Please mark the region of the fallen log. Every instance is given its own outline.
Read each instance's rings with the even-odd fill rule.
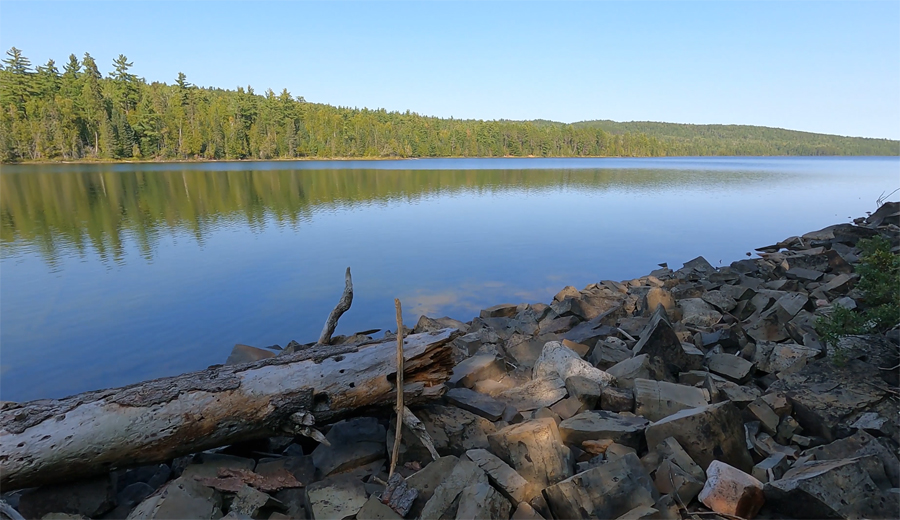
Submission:
[[[5,406],[0,412],[0,489],[9,490],[105,473],[113,469],[167,461],[172,458],[256,438],[308,431],[313,424],[333,421],[371,407],[393,405],[396,375],[396,345],[392,339],[360,345],[317,346],[292,354],[239,365],[210,367],[206,370],[118,388],[84,393],[58,400],[43,400]],[[406,404],[426,401],[440,397],[453,367],[448,343],[456,331],[444,328],[438,332],[410,335],[404,342],[404,391]]]

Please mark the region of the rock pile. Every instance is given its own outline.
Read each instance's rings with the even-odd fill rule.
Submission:
[[[897,241],[897,204],[863,222],[837,225],[762,249],[760,256],[716,269],[700,256],[676,271],[664,267],[642,278],[622,282],[602,281],[580,290],[567,286],[548,304],[496,305],[469,322],[421,317],[413,332],[453,327],[460,333],[452,343],[458,363],[443,400],[415,409],[441,457],[433,461],[427,447],[404,426],[398,469],[406,484],[404,516],[383,502],[394,432],[388,417],[359,417],[332,424],[326,436],[331,446],[303,438],[270,438],[177,460],[170,464],[117,471],[95,481],[18,491],[4,498],[27,518],[324,518],[599,519],[690,518],[693,513],[721,514],[723,518],[895,518],[900,510],[897,343],[896,335],[846,338],[841,345],[846,361],[838,367],[816,333],[814,321],[837,305],[852,306],[859,299],[853,265],[859,259],[857,240],[882,233]],[[239,346],[232,354],[233,363],[270,355],[268,351]]]

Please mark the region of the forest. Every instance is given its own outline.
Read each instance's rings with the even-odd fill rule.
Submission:
[[[105,77],[89,52],[79,58],[72,53],[61,70],[53,60],[35,67],[15,46],[7,52],[0,68],[0,162],[154,160],[209,160],[331,158],[486,157],[600,157],[604,156],[637,157],[727,155],[899,155],[900,141],[826,135],[761,127],[596,121],[567,124],[544,121],[468,120],[422,116],[416,113],[342,107],[310,102],[283,89],[278,95],[271,89],[259,95],[250,87],[231,90],[193,86],[181,72],[173,83],[150,82],[130,72],[133,63],[120,54]]]

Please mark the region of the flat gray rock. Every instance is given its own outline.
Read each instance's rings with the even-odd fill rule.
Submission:
[[[611,439],[616,442],[636,449],[640,447],[644,431],[650,423],[645,418],[614,413],[600,410],[602,411],[587,411],[562,421],[559,425],[560,434],[564,442],[581,447],[582,441],[591,440]]]
[[[449,403],[476,414],[491,421],[497,421],[502,417],[507,406],[505,403],[484,394],[465,388],[454,388],[445,393],[445,398]]]
[[[319,444],[312,453],[312,458],[316,467],[325,476],[349,470],[385,458],[386,454],[385,442],[386,436],[386,429],[373,417],[360,417],[334,423],[326,436],[331,445]]]

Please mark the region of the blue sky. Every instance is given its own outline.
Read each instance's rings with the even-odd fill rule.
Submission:
[[[582,2],[499,2],[495,3],[415,2],[20,2],[0,1],[0,44],[4,51],[15,45],[35,64],[90,52],[107,74],[119,52],[134,62],[133,72],[149,81],[172,82],[180,70],[196,85],[226,88],[250,85],[258,92],[287,88],[292,94],[334,105],[405,110],[444,117],[488,119],[548,119],[567,122],[601,119],[761,125],[835,134],[900,139],[900,2]]]

